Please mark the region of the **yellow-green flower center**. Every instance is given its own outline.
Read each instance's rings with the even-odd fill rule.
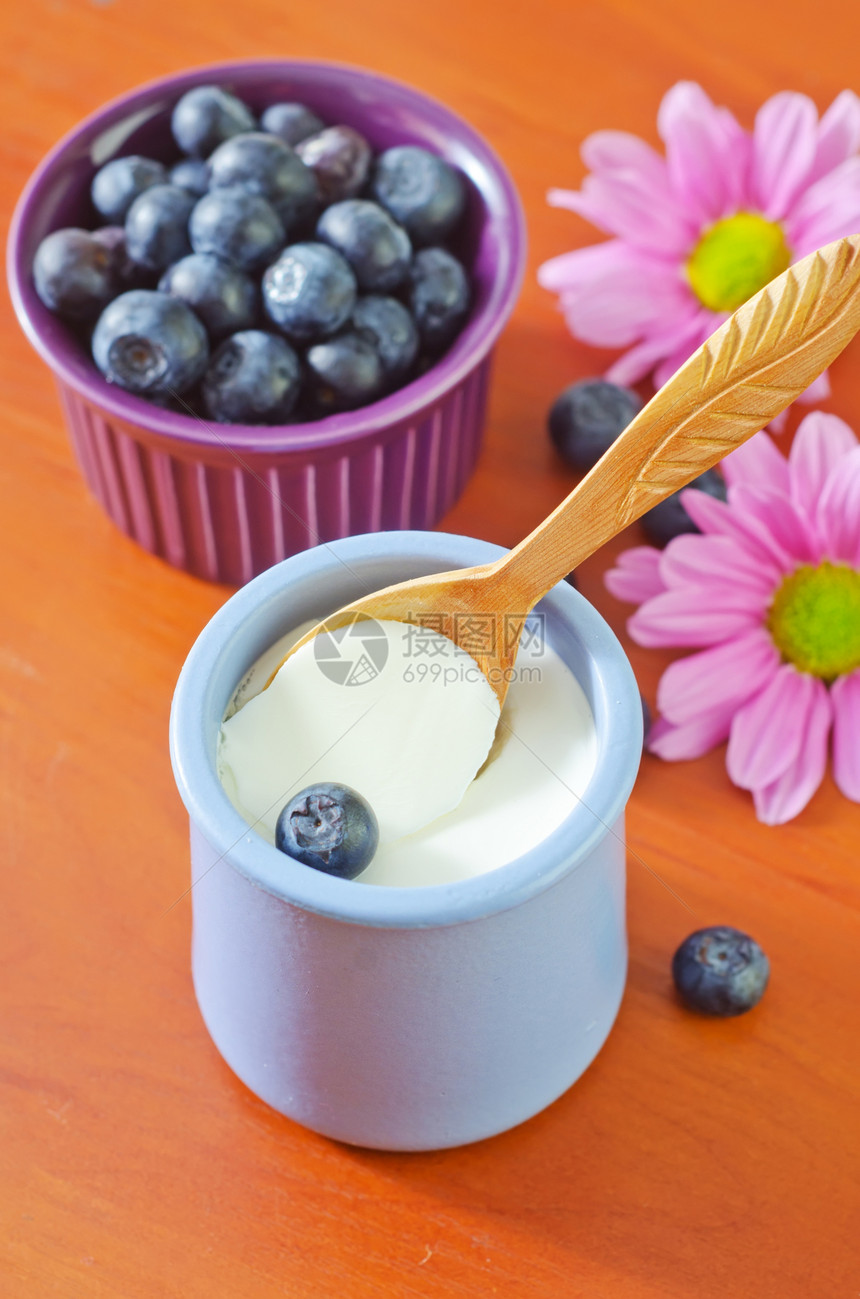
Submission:
[[[694,292],[704,306],[716,312],[732,312],[791,264],[791,254],[781,225],[755,212],[739,212],[719,221],[705,231],[689,257],[686,267],[689,282]]]
[[[816,567],[805,564],[786,577],[777,589],[767,620],[768,629],[783,658],[803,672],[831,681],[860,667],[860,572],[846,565],[825,561]]]

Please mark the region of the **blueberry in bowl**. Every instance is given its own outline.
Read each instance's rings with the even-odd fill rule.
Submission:
[[[10,235],[8,280],[22,327],[54,373],[81,469],[94,493],[121,529],[170,562],[206,578],[238,583],[309,544],[356,532],[433,526],[460,494],[478,456],[485,412],[490,354],[517,296],[524,263],[524,229],[519,201],[504,168],[483,140],[454,113],[410,88],[361,70],[300,61],[258,61],[196,69],[138,89],[102,109],[74,130],[40,165],[19,203]],[[300,356],[300,393],[288,419],[224,421],[206,413],[198,381],[185,391],[178,406],[152,389],[121,385],[122,366],[103,374],[92,355],[90,329],[113,299],[134,288],[177,298],[199,317],[212,358],[226,337],[247,329],[275,335]],[[467,276],[468,303],[447,343],[441,344],[413,313],[411,262],[426,251],[370,189],[374,160],[397,147],[418,147],[438,156],[462,178],[464,209],[443,246]],[[319,243],[340,256],[356,281],[327,320],[296,324],[285,305],[292,292],[282,271],[267,301],[264,279],[288,249]],[[353,355],[374,349],[383,380],[366,384],[368,404],[322,401],[308,350],[332,342],[339,332],[358,336]],[[371,249],[369,282],[363,242],[342,244],[358,265],[364,287],[345,253],[317,234],[317,223],[334,201],[370,203],[394,229],[395,258],[381,269]],[[84,233],[76,292],[69,291],[62,316],[38,291],[33,270],[38,247],[48,235],[73,228]],[[95,176],[115,160],[143,158],[155,164],[144,176],[122,162],[99,211],[91,197]],[[199,277],[191,258],[216,259],[231,269],[221,285]],[[313,181],[316,197],[294,218],[287,213],[297,176],[300,209]],[[393,300],[384,321],[373,302],[359,310],[364,298]],[[244,275],[254,284],[254,318],[247,289],[238,291]],[[190,203],[185,232],[173,217]],[[405,275],[398,255],[411,247]]]

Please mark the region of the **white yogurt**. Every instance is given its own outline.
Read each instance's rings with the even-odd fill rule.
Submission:
[[[351,688],[328,680],[308,645],[306,661],[297,671],[292,656],[294,688],[278,691],[280,672],[262,698],[261,691],[290,647],[311,627],[310,623],[289,634],[263,654],[238,686],[225,716],[219,748],[218,774],[237,811],[272,844],[277,816],[287,799],[309,784],[326,780],[349,784],[367,798],[380,820],[380,846],[358,882],[406,887],[456,882],[502,866],[537,845],[562,823],[583,795],[595,767],[597,746],[593,718],[581,687],[556,652],[536,638],[522,647],[497,729],[497,700],[472,660],[449,641],[443,655],[411,654],[404,641],[389,640],[389,660],[376,678]],[[297,705],[303,737],[311,734],[320,715],[319,690],[330,722],[313,753],[295,739]],[[391,745],[398,726],[411,740]],[[302,709],[313,690],[318,700],[309,713]],[[397,631],[403,637],[404,624],[377,624]],[[348,725],[352,743],[339,741]],[[382,761],[369,762],[370,753],[382,754]],[[427,676],[436,663],[436,684]],[[399,679],[411,668],[412,680]],[[413,797],[417,780],[422,796]]]

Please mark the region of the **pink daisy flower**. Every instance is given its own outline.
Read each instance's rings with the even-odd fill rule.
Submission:
[[[643,140],[621,131],[598,131],[584,140],[581,155],[590,172],[579,191],[551,189],[548,202],[574,211],[615,238],[555,257],[539,267],[538,282],[558,295],[569,329],[576,338],[599,347],[630,348],[607,372],[609,380],[628,385],[652,371],[659,388],[732,311],[795,261],[834,239],[860,231],[860,100],[852,91],[842,91],[820,120],[814,103],[804,95],[785,91],[769,99],[758,112],[752,133],[745,131],[726,108],[717,108],[698,84],[681,81],[666,94],[658,112],[658,130],[665,144],[665,159]],[[826,373],[808,389],[803,399],[814,402],[830,394]]]
[[[733,783],[752,792],[759,819],[771,825],[789,821],[805,807],[824,777],[831,734],[834,781],[848,798],[860,802],[860,446],[854,432],[838,417],[814,411],[802,420],[787,459],[766,433],[759,433],[722,462],[729,489],[727,504],[689,488],[682,495],[683,505],[702,533],[675,537],[662,552],[646,545],[623,552],[605,582],[615,596],[641,605],[627,625],[632,638],[643,646],[695,648],[699,651],[672,663],[660,679],[657,702],[661,717],[650,733],[648,749],[667,760],[694,759],[727,739],[726,766]]]

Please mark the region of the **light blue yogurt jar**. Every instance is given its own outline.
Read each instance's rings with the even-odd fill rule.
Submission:
[[[170,738],[175,777],[191,822],[194,987],[203,1017],[219,1052],[248,1088],[281,1112],[323,1135],[358,1145],[393,1150],[426,1150],[460,1145],[499,1133],[536,1114],[570,1087],[597,1055],[618,1012],[626,976],[624,811],[639,765],[642,740],[641,699],[628,660],[608,625],[580,594],[562,582],[541,602],[547,640],[571,670],[588,699],[598,736],[596,766],[582,799],[563,823],[531,851],[494,870],[451,884],[401,888],[343,880],[299,865],[250,830],[221,787],[216,762],[220,724],[234,691],[257,658],[290,629],[395,581],[495,560],[505,552],[487,542],[440,533],[394,532],[353,537],[295,555],[253,580],[226,603],[199,636],[183,668],[174,697]]]

